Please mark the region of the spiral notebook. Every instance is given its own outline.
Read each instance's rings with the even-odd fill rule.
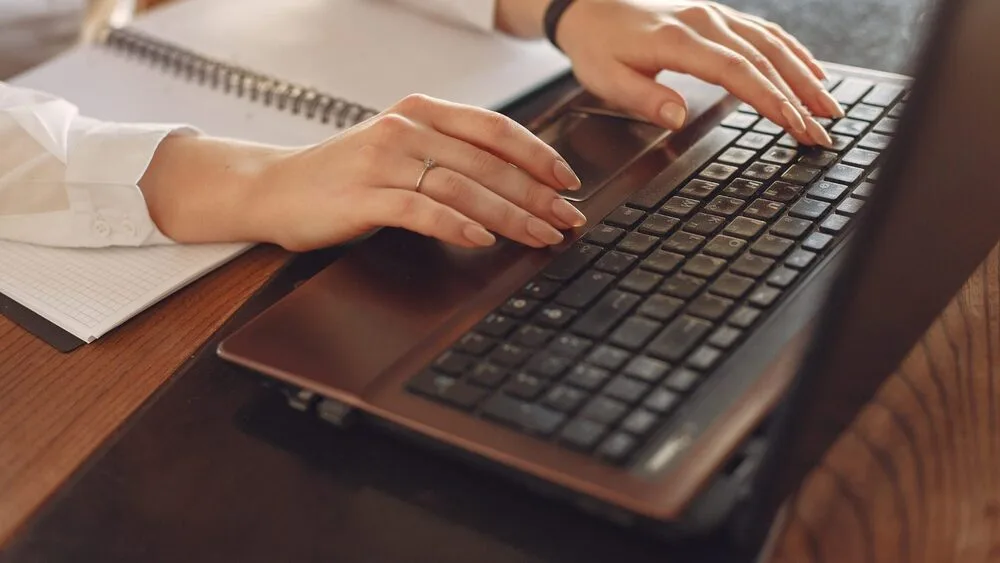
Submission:
[[[110,30],[99,44],[83,46],[11,80],[11,84],[54,93],[76,104],[83,115],[114,121],[188,123],[209,134],[293,146],[318,142],[368,117],[410,93],[416,92],[496,110],[565,73],[570,64],[558,51],[543,42],[518,40],[444,23],[385,0],[181,0],[148,14],[128,27]],[[68,350],[83,342],[93,341],[166,296],[245,251],[250,245],[242,244],[65,250],[0,241],[0,311],[58,348]]]

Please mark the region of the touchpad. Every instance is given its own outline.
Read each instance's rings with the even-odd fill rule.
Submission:
[[[664,129],[645,122],[625,117],[571,111],[565,113],[538,133],[539,137],[558,151],[581,179],[582,187],[579,191],[562,193],[565,198],[574,201],[586,200],[598,191],[619,172],[667,134]]]

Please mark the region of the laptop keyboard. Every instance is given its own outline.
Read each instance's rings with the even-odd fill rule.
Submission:
[[[854,78],[831,79],[832,95],[844,105],[847,117],[836,121],[820,120],[834,138],[834,149],[800,148],[791,136],[744,104],[721,124],[741,134],[677,188],[641,189],[553,261],[548,267],[463,336],[406,385],[409,391],[532,435],[617,464],[627,463],[724,359],[839,240],[871,194],[881,153],[891,140],[906,97],[902,87]]]

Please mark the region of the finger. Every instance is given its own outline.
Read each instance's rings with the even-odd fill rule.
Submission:
[[[488,189],[496,199],[518,207],[559,229],[568,229],[586,224],[586,217],[551,188],[541,183],[523,170],[513,166],[494,154],[461,140],[447,136],[437,131],[425,128],[416,132],[401,148],[419,162],[428,157],[432,157],[440,167],[454,171]],[[405,182],[407,178],[396,179]]]
[[[739,12],[729,7],[720,5],[719,7],[736,17],[745,19],[760,26],[776,37],[792,51],[810,70],[817,79],[822,80],[827,80],[828,76],[814,55],[796,38],[785,30],[779,25],[775,23],[759,17]]]
[[[685,100],[679,93],[658,83],[651,77],[644,75],[625,65],[614,63],[603,69],[601,75],[592,80],[587,80],[588,88],[600,97],[609,100],[614,100],[616,105],[624,107],[628,111],[670,130],[677,130],[683,127],[688,112]]]
[[[456,245],[468,248],[491,246],[497,240],[484,227],[455,210],[415,191],[391,189],[373,189],[369,197],[359,198],[356,211],[363,216],[371,219],[372,227],[383,226],[403,228]]]
[[[731,29],[749,42],[771,62],[798,98],[803,101],[814,113],[833,118],[839,118],[844,116],[843,110],[839,104],[826,90],[818,78],[814,76],[806,64],[789,49],[787,45],[761,26],[736,18],[726,21]]]
[[[453,103],[422,96],[409,96],[395,106],[404,114],[448,136],[458,138],[489,152],[526,171],[541,182],[556,189],[579,189],[580,180],[565,161],[555,150],[518,123],[498,113],[471,106]]]

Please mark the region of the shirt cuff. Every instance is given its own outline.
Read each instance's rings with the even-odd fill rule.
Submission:
[[[71,211],[76,223],[75,232],[90,232],[91,246],[139,246],[175,243],[160,231],[152,220],[144,197],[138,185],[160,143],[170,134],[192,135],[200,133],[196,129],[181,125],[104,123],[86,118],[78,118],[79,125],[72,130],[65,178]]]

